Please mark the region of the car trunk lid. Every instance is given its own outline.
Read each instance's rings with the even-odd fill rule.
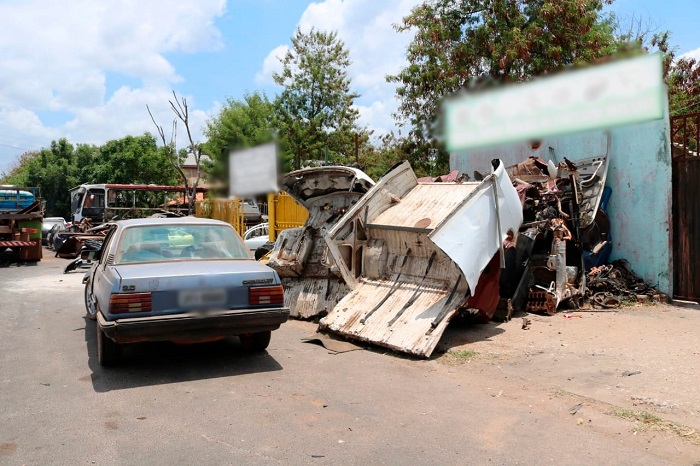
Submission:
[[[152,311],[148,314],[164,314],[212,309],[235,309],[282,306],[271,294],[278,294],[280,289],[271,289],[279,286],[279,279],[275,272],[262,264],[248,260],[218,260],[214,261],[193,261],[171,262],[159,264],[135,264],[116,266],[121,279],[119,285],[119,294],[152,293]],[[270,293],[260,293],[271,286]],[[254,302],[250,300],[252,295]]]

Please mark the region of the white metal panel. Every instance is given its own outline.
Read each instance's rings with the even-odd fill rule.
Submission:
[[[464,199],[470,193],[476,189],[479,183],[454,184],[450,183],[433,183],[429,184],[419,184],[404,196],[399,203],[393,205],[375,218],[369,222],[373,224],[413,228],[418,227],[420,221],[426,220],[422,228],[432,229],[445,219]]]
[[[480,275],[493,256],[500,248],[509,230],[517,232],[522,222],[522,207],[516,191],[502,164],[500,164],[495,173],[476,190],[469,201],[465,203],[449,218],[435,229],[429,236],[441,249],[457,263],[468,282],[470,289],[475,289]],[[499,203],[496,210],[496,199]]]

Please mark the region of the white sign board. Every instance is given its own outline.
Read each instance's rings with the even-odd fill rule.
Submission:
[[[245,198],[279,191],[277,182],[278,176],[278,164],[277,147],[275,142],[255,147],[237,150],[232,150],[229,154],[229,188],[230,196]]]
[[[648,54],[637,57],[536,79],[527,83],[503,87],[493,91],[460,96],[445,102],[443,107],[447,150],[454,151],[530,140],[587,130],[604,129],[623,124],[637,123],[662,118],[665,88],[662,76],[662,59],[660,54]]]

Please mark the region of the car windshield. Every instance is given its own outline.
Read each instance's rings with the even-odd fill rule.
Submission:
[[[149,262],[163,262],[181,260],[250,259],[250,253],[231,227],[220,225],[164,224],[162,225],[148,225],[127,227],[123,230],[115,258],[115,264],[125,264]]]

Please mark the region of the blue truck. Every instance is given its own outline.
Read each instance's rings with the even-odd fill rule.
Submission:
[[[36,261],[42,258],[41,236],[41,230],[44,211],[44,202],[41,197],[39,188],[33,187],[21,187],[0,185],[0,255],[11,251],[13,259],[24,261]]]

